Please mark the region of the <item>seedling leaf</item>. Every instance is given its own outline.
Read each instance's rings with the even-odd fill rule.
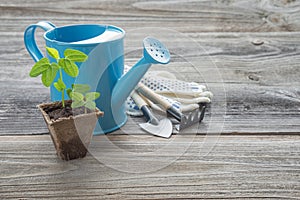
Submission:
[[[85,105],[85,102],[83,101],[73,101],[71,105],[72,108],[77,108]]]
[[[72,87],[73,91],[78,92],[82,94],[84,94],[90,91],[90,89],[91,89],[89,85],[85,84],[72,84]]]
[[[60,92],[63,90],[58,83],[59,82],[55,82],[54,85],[55,88]]]
[[[74,92],[70,92],[70,96],[72,100],[79,101],[83,101],[84,97],[81,93],[76,92],[72,91]]]
[[[66,91],[67,94],[70,99],[71,99],[71,93],[72,91],[69,87]]]
[[[42,83],[47,87],[49,87],[55,78],[58,70],[59,68],[57,64],[56,63],[52,63],[50,67],[45,71],[42,74]]]
[[[59,85],[59,86],[62,90],[66,89],[66,86],[64,82],[63,82],[61,78],[59,78],[57,82]]]
[[[77,65],[72,61],[68,59],[63,58],[59,60],[59,64],[69,76],[74,77],[78,76],[79,72]]]
[[[78,50],[70,49],[66,49],[64,52],[64,54],[65,58],[71,60],[69,61],[78,62],[82,62],[87,61],[85,60],[89,57],[86,54]]]
[[[36,77],[41,74],[45,71],[50,67],[50,63],[48,58],[43,58],[41,59],[36,63],[35,64],[32,68],[29,74],[32,77]]]
[[[95,100],[100,97],[100,93],[98,92],[91,92],[87,93],[85,97],[86,99],[86,101],[91,101]]]
[[[96,107],[96,103],[93,101],[88,101],[85,103],[85,107],[90,108],[88,109],[94,110]]]
[[[54,48],[46,47],[47,52],[49,55],[50,56],[53,58],[58,59],[59,59],[59,55],[58,51]]]
[[[48,58],[43,58],[36,63],[32,68],[29,74],[32,78],[38,76],[42,74],[41,79],[44,86],[49,87],[53,82],[53,86],[60,92],[62,92],[61,97],[62,102],[62,106],[65,107],[65,97],[64,93],[65,89],[69,97],[69,98],[73,100],[72,107],[79,107],[84,106],[87,104],[86,108],[94,109],[96,106],[94,100],[98,98],[100,94],[96,92],[89,92],[91,88],[89,85],[81,84],[73,84],[71,89],[66,89],[66,85],[63,81],[63,75],[62,71],[65,71],[66,74],[72,77],[77,77],[79,73],[79,69],[75,62],[83,62],[87,60],[88,56],[84,53],[80,51],[72,49],[66,49],[64,52],[64,56],[65,57],[61,58],[57,49],[49,47],[46,47],[47,55],[56,60],[57,61],[51,64]],[[59,75],[58,79],[55,83],[54,80],[59,70]],[[86,93],[88,93],[86,97],[85,96]]]

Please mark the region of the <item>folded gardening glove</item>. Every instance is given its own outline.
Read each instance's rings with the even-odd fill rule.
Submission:
[[[192,111],[199,108],[199,103],[210,103],[213,95],[210,91],[207,90],[206,86],[197,83],[191,82],[187,82],[176,79],[175,75],[169,72],[163,71],[148,71],[140,82],[147,86],[162,97],[170,102],[174,106],[183,112],[187,112]],[[130,96],[126,102],[126,109],[128,114],[135,116],[142,116],[142,113],[131,98]],[[155,104],[148,100],[148,103],[152,109],[159,111],[164,112],[159,106]],[[125,71],[127,71],[129,67],[125,66]]]

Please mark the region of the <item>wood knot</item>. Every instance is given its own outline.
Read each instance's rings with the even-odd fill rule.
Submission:
[[[244,107],[244,111],[247,111],[251,109],[250,105],[245,105]]]
[[[257,76],[253,74],[249,74],[251,75],[248,75],[248,78],[251,80],[255,81],[259,81],[260,78]]]
[[[264,44],[264,41],[259,39],[254,39],[251,43],[254,45],[258,46]]]

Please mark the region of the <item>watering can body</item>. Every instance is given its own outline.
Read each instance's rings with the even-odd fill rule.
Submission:
[[[91,24],[87,25],[73,25],[60,27],[56,27],[49,22],[42,22],[28,26],[25,32],[24,37],[25,46],[30,54],[36,62],[44,57],[38,48],[35,41],[34,34],[36,28],[41,28],[46,31],[44,37],[47,47],[51,47],[57,49],[61,57],[63,57],[64,51],[69,48],[79,50],[87,54],[88,58],[85,62],[76,64],[79,68],[79,75],[74,79],[63,72],[63,80],[69,89],[73,83],[90,85],[92,91],[100,92],[101,96],[96,101],[96,105],[100,110],[104,111],[104,117],[100,118],[95,129],[94,134],[99,134],[111,132],[119,128],[126,123],[127,119],[124,106],[125,100],[147,70],[150,65],[146,65],[139,70],[133,70],[128,72],[127,76],[123,77],[124,63],[124,42],[125,32],[120,28],[113,26]],[[51,101],[60,101],[62,94],[55,89],[53,85],[50,85],[50,93]],[[90,41],[89,38],[94,38],[106,32],[107,31],[114,32],[115,36],[112,38]],[[48,55],[50,62],[57,62]],[[57,75],[56,80],[58,79],[59,75]]]

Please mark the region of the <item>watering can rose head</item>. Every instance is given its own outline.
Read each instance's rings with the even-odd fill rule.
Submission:
[[[29,74],[32,78],[41,75],[41,79],[44,86],[48,87],[53,84],[56,90],[62,93],[62,99],[61,99],[63,107],[65,107],[65,99],[64,94],[66,90],[69,97],[72,101],[71,107],[74,108],[85,106],[83,107],[93,110],[96,108],[95,100],[100,97],[100,93],[96,92],[90,92],[90,86],[83,84],[73,84],[71,89],[67,89],[65,84],[63,80],[63,76],[62,71],[71,77],[77,77],[79,73],[79,69],[75,62],[84,62],[89,58],[86,54],[78,50],[70,49],[66,49],[64,52],[64,56],[65,57],[61,58],[58,51],[54,48],[46,47],[46,50],[49,56],[55,59],[57,61],[50,63],[49,58],[43,58],[36,62],[32,68]],[[55,83],[54,81],[57,74],[59,72],[59,77]]]

